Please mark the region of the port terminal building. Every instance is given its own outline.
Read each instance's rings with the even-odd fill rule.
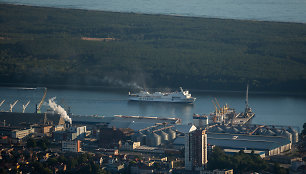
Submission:
[[[283,152],[287,151],[291,149],[292,143],[288,139],[284,137],[274,136],[270,136],[248,135],[235,134],[221,133],[215,133],[207,132],[207,144],[210,145],[215,145],[232,152],[236,150],[252,150],[261,152],[265,152],[265,156],[270,156],[277,155]],[[185,141],[184,137],[179,136],[174,140],[173,144],[177,147],[183,147],[185,143]]]

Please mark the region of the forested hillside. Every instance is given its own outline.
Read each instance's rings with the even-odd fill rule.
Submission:
[[[0,83],[4,85],[11,83],[24,83],[36,85],[108,85],[117,85],[115,81],[122,81],[128,83],[135,83],[145,87],[176,87],[181,86],[194,89],[215,89],[238,90],[245,89],[246,83],[249,82],[253,90],[306,91],[306,25],[293,23],[263,22],[216,19],[155,15],[78,10],[20,6],[0,4]]]

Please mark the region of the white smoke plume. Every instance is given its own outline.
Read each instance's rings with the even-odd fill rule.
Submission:
[[[68,115],[64,108],[63,108],[59,105],[56,104],[54,100],[57,98],[55,97],[54,97],[50,99],[49,98],[48,105],[52,110],[53,108],[53,111],[61,115],[61,116],[64,120],[70,122],[68,123],[72,124],[72,120],[71,119]]]
[[[128,87],[136,89],[143,90],[143,87],[139,86],[136,82],[131,82],[129,83],[121,81],[122,80],[115,79],[108,77],[104,77],[103,81],[114,85],[118,85],[122,87]]]

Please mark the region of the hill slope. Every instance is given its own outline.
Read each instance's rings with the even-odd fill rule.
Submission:
[[[76,85],[104,85],[110,83],[116,84],[116,81],[135,82],[141,86],[152,87],[176,87],[181,86],[189,88],[206,89],[244,89],[247,82],[251,83],[253,90],[296,90],[305,91],[306,79],[306,24],[247,21],[199,18],[155,15],[147,15],[128,13],[120,13],[20,6],[0,4],[0,82],[5,83],[16,83]]]

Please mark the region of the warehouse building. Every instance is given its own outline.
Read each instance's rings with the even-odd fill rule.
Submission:
[[[207,142],[209,145],[213,145],[218,146],[224,149],[248,150],[260,151],[264,151],[265,152],[265,156],[268,156],[277,155],[283,152],[287,151],[291,149],[292,143],[288,139],[284,137],[274,136],[249,135],[234,134],[218,133],[208,133],[207,136]],[[174,141],[174,145],[177,146],[184,146],[184,138],[180,137]]]

